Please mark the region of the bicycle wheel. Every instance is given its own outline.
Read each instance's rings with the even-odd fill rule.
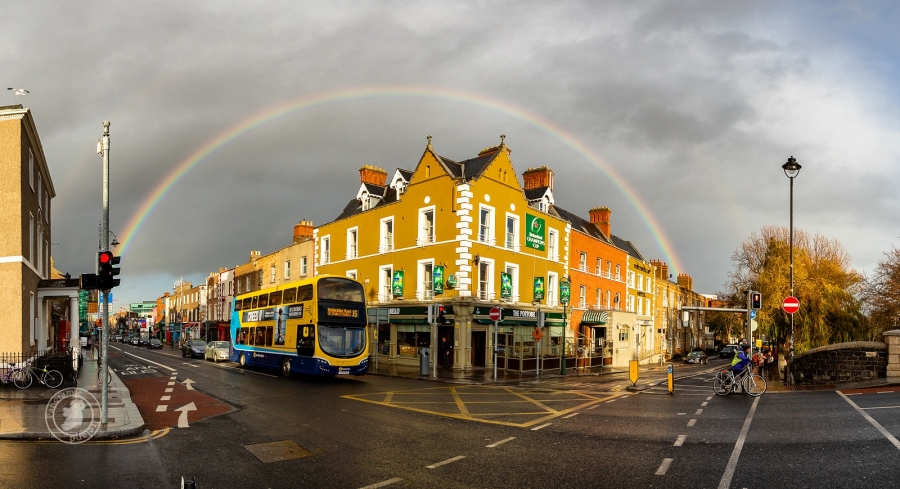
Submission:
[[[730,391],[730,386],[728,386],[728,375],[723,372],[719,372],[715,377],[713,382],[713,386],[714,392],[718,395],[722,396],[727,395]]]
[[[59,388],[63,381],[63,375],[58,371],[54,370],[50,370],[45,372],[44,377],[44,383],[49,387],[54,389]]]
[[[26,389],[30,387],[32,382],[32,376],[28,370],[18,370],[12,374],[14,385],[20,389]]]
[[[757,374],[749,374],[744,378],[743,383],[744,391],[752,396],[757,397],[763,394],[766,390],[767,384],[764,378]]]

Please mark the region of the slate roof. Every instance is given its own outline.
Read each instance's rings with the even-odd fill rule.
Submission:
[[[366,189],[370,195],[384,196],[387,187],[373,184],[369,183],[364,183]]]
[[[644,258],[631,242],[622,239],[612,234],[611,238],[614,245],[621,249],[626,251],[630,255],[635,258],[644,262],[648,262]]]
[[[613,244],[608,237],[605,236],[597,225],[576,215],[558,206],[554,205],[551,208],[552,212],[562,219],[570,223],[572,229],[580,231],[596,239],[609,244]],[[624,247],[622,249],[627,251]]]
[[[524,190],[525,196],[528,201],[534,201],[539,200],[544,197],[550,187],[540,187]]]
[[[481,176],[486,168],[500,152],[496,151],[473,158],[459,162],[451,160],[442,156],[438,156],[445,164],[453,178],[461,178],[464,167],[465,175],[465,180],[468,181]]]

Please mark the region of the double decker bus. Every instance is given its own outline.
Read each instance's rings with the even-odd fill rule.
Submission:
[[[231,327],[233,350],[230,358],[242,366],[256,366],[278,369],[287,377],[292,373],[312,375],[364,375],[368,367],[368,347],[363,284],[349,278],[323,275],[240,295],[234,299]]]

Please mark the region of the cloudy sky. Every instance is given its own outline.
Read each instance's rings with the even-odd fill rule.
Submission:
[[[544,164],[554,170],[557,205],[586,217],[591,206],[610,206],[613,233],[634,243],[646,258],[668,260],[674,272],[692,274],[696,291],[709,294],[722,290],[735,248],[762,226],[789,223],[789,182],[780,167],[792,154],[804,166],[794,185],[794,226],[840,240],[860,271],[871,271],[884,252],[898,243],[900,123],[900,11],[894,2],[650,2],[390,2],[291,1],[235,2],[213,1],[100,2],[34,1],[10,5],[0,37],[0,83],[32,92],[21,99],[4,90],[0,105],[22,103],[33,111],[57,194],[53,204],[53,253],[58,270],[76,275],[92,271],[101,211],[102,160],[95,152],[103,120],[111,121],[111,228],[122,242],[122,286],[116,290],[116,306],[159,297],[179,276],[197,283],[216,269],[245,263],[251,249],[269,253],[290,243],[293,225],[305,218],[320,224],[333,220],[357,190],[360,165],[413,169],[431,134],[436,152],[454,160],[470,158],[505,134],[517,172]]]

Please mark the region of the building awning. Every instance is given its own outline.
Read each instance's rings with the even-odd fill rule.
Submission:
[[[608,311],[603,311],[590,309],[585,311],[581,319],[581,324],[607,324],[608,320]]]

